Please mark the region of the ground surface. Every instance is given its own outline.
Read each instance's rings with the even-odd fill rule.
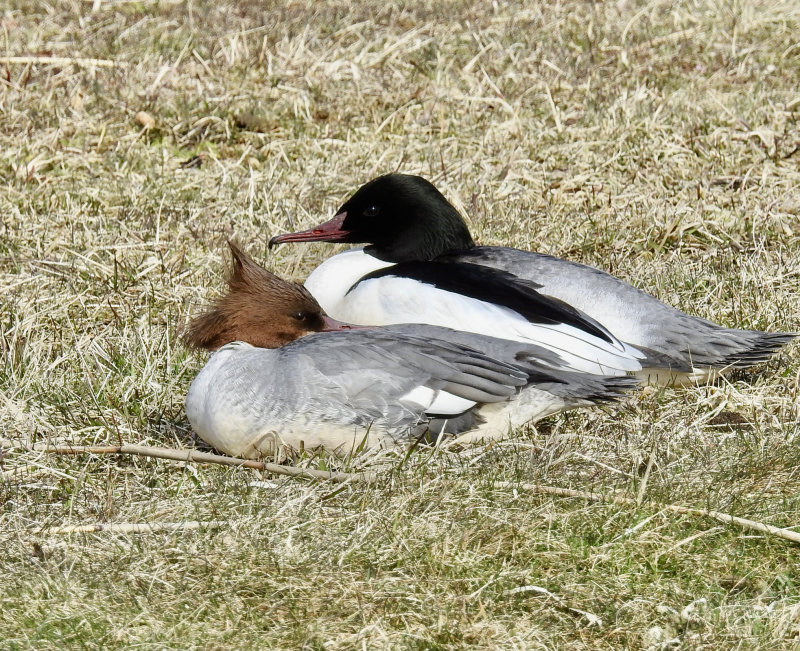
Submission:
[[[234,469],[125,457],[55,457],[29,448],[34,442],[131,443],[197,448],[183,413],[182,399],[204,356],[187,353],[177,338],[184,322],[221,289],[225,238],[235,235],[266,266],[300,281],[333,247],[298,244],[267,253],[269,236],[322,221],[363,181],[394,169],[426,175],[466,214],[478,241],[538,249],[608,269],[680,308],[731,326],[800,330],[800,5],[796,2],[394,2],[48,2],[7,0],[0,12],[0,435],[4,438],[0,490],[0,649],[484,648],[489,649],[783,649],[797,645],[800,628],[800,549],[787,541],[660,508],[661,502],[711,508],[785,527],[800,525],[800,348],[795,344],[770,364],[713,386],[646,392],[622,406],[555,417],[493,449],[388,453],[339,462],[308,456],[299,465],[379,470],[379,480],[368,485],[315,484]],[[57,525],[217,521],[197,531],[72,534],[47,532]],[[534,494],[520,484],[531,482],[631,496],[639,505],[613,505]]]

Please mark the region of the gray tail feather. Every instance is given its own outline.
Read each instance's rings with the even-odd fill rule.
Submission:
[[[553,372],[553,379],[549,382],[541,383],[538,387],[566,400],[573,407],[586,406],[593,404],[602,404],[616,401],[623,397],[626,393],[640,387],[641,379],[635,376],[604,376],[573,372],[562,372]]]
[[[646,358],[641,360],[643,368],[656,369],[667,369],[675,373],[691,373],[694,368],[744,368],[765,362],[783,347],[797,337],[800,333],[774,333],[750,330],[726,329],[716,327],[704,333],[706,337],[700,346],[693,350],[690,345],[684,344],[682,352],[676,356],[664,351],[638,345],[634,346],[646,354]]]
[[[746,336],[747,342],[746,346],[742,349],[726,354],[721,361],[722,365],[742,368],[765,362],[783,347],[797,337],[800,333],[775,333],[755,331],[737,331]]]

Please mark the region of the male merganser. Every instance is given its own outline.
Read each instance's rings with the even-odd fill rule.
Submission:
[[[186,401],[187,416],[197,434],[211,446],[237,457],[257,457],[274,452],[280,446],[308,449],[322,447],[337,454],[384,442],[412,442],[429,432],[434,439],[443,434],[467,434],[471,439],[505,436],[511,428],[559,411],[611,401],[638,383],[635,378],[584,375],[546,368],[542,363],[557,364],[549,352],[538,347],[425,325],[410,325],[381,328],[357,328],[331,320],[306,289],[267,272],[232,244],[233,264],[226,294],[207,312],[191,322],[185,339],[190,346],[216,350],[190,386]]]
[[[575,361],[575,356],[598,362],[606,374],[625,369],[652,383],[675,384],[708,381],[728,370],[763,362],[797,335],[732,329],[681,312],[621,280],[595,268],[542,254],[505,247],[476,246],[461,215],[431,183],[419,176],[388,174],[364,184],[339,210],[334,218],[312,229],[273,237],[269,246],[284,242],[315,241],[369,243],[366,247],[333,256],[314,270],[305,285],[330,315],[361,324],[383,324],[412,321],[430,323],[512,339],[532,340],[561,354],[564,361],[581,370],[595,370]],[[641,367],[613,363],[600,353],[601,347],[586,348],[611,332],[614,337],[606,341]],[[564,339],[553,340],[547,328],[572,329],[574,348],[564,350]],[[572,312],[541,312],[541,305],[552,297],[571,307]],[[523,333],[518,321],[528,320],[538,329]]]

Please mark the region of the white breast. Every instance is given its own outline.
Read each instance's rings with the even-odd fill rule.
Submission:
[[[336,255],[326,260],[313,270],[304,283],[305,287],[310,291],[328,315],[337,318],[336,313],[342,309],[342,303],[350,302],[346,295],[349,289],[365,275],[393,265],[393,263],[382,261],[363,252],[363,248],[357,248]],[[379,325],[381,324],[361,321],[355,321],[361,325]]]

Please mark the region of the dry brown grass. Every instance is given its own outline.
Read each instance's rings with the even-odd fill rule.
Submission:
[[[311,468],[380,469],[378,483],[343,487],[264,477],[246,471],[126,458],[55,458],[27,449],[32,441],[196,446],[183,413],[182,398],[203,358],[186,353],[176,337],[186,319],[220,288],[224,237],[234,234],[275,271],[299,280],[334,249],[320,245],[265,250],[270,235],[327,219],[350,191],[376,174],[397,169],[430,177],[466,215],[478,240],[541,250],[608,269],[685,310],[731,326],[789,330],[800,329],[800,9],[795,1],[543,3],[392,2],[53,2],[13,0],[0,13],[0,333],[0,434],[4,440],[0,487],[0,649],[449,648],[695,648],[780,649],[799,645],[798,550],[789,543],[657,509],[657,501],[712,508],[786,527],[800,524],[800,369],[796,344],[771,364],[714,386],[646,392],[625,406],[555,417],[491,450],[391,452],[338,462],[317,456],[300,460]],[[533,495],[514,487],[526,481],[643,496],[639,508]],[[48,535],[50,525],[214,521],[208,530]],[[180,165],[202,153],[201,167]]]

